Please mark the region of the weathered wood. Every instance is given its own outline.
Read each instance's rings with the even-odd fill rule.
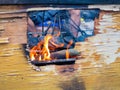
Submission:
[[[0,38],[0,44],[3,43],[9,43],[9,38],[7,37],[5,38]]]
[[[109,10],[112,11],[120,11],[120,5],[114,5],[116,4],[112,5],[114,4],[110,5],[90,5],[87,7],[92,9],[93,8],[100,8],[98,9],[107,11]]]
[[[80,51],[83,58],[76,60],[76,64],[67,66],[69,65],[63,66],[65,65],[59,66],[53,65],[40,67],[41,73],[31,69],[36,69],[29,65],[28,63],[22,48],[22,45],[12,44],[0,44],[0,89],[3,90],[18,90],[16,89],[23,90],[34,90],[38,89],[43,90],[48,90],[51,88],[54,90],[73,90],[80,89],[84,87],[85,88],[81,90],[119,90],[120,88],[120,54],[119,50],[120,46],[120,42],[119,35],[120,37],[120,32],[119,28],[114,27],[114,29],[110,27],[108,28],[104,27],[103,22],[107,23],[107,26],[111,26],[110,22],[111,18],[113,20],[112,22],[116,22],[115,24],[117,24],[120,22],[119,19],[118,19],[114,21],[113,19],[114,18],[120,18],[119,13],[117,14],[113,12],[114,15],[110,18],[105,19],[105,16],[104,20],[100,21],[99,32],[100,30],[101,34],[96,34],[95,36],[88,38],[88,41],[76,43],[76,50]],[[105,15],[109,16],[108,14]],[[106,30],[106,31],[103,30],[107,29]],[[111,12],[110,15],[111,17]]]
[[[0,37],[8,37],[10,42],[11,43],[15,43],[22,44],[27,43],[27,14],[25,13],[8,13],[10,14],[5,13],[4,14],[0,14],[0,26],[3,27],[2,30],[4,29],[4,31],[0,33]]]
[[[16,12],[12,13],[8,13],[7,12],[3,13],[0,13],[0,19],[3,19],[1,18],[5,19],[6,18],[7,19],[8,17],[8,21],[10,17],[11,19],[14,18],[24,18],[25,17],[26,18],[27,17],[27,13],[14,13]],[[8,10],[8,12],[9,12],[9,11]]]
[[[0,33],[4,31],[5,30],[3,26],[0,26]]]

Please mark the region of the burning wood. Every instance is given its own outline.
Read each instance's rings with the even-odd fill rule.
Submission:
[[[57,59],[55,60],[60,59],[67,59],[67,60],[72,57],[79,55],[79,51],[78,53],[77,51],[73,49],[69,49],[70,45],[74,42],[71,40],[67,46],[67,50],[63,50],[52,52],[50,54],[50,51],[55,49],[59,47],[63,47],[65,45],[63,44],[56,44],[56,43],[52,41],[52,37],[53,39],[52,35],[49,34],[45,36],[44,39],[45,40],[42,40],[35,46],[30,50],[30,55],[29,53],[31,61],[39,61],[43,62],[44,61],[49,61],[53,60]],[[53,49],[48,48],[51,46],[48,44],[51,44],[56,47],[53,47]]]
[[[54,52],[51,53],[51,58],[56,59],[67,59],[65,60],[72,58],[76,57],[76,56],[81,54],[77,51],[73,49],[66,49],[68,50],[64,49],[66,50],[62,50]],[[66,58],[66,54],[68,55]],[[67,52],[68,53],[66,53],[66,52]]]
[[[66,59],[69,59],[69,53],[68,48],[72,45],[73,41],[71,40],[67,46],[66,55]]]
[[[30,56],[31,60],[36,60],[36,59],[41,61],[42,60],[51,60],[50,56],[50,52],[48,46],[48,44],[49,40],[53,37],[50,35],[46,35],[46,38],[45,36],[44,41],[40,41],[37,46],[34,46],[30,51]]]
[[[40,54],[44,55],[43,60],[51,60],[50,56],[50,52],[48,46],[49,39],[53,38],[52,37],[51,35],[47,35],[44,39],[44,44],[42,50],[41,49],[42,53]]]

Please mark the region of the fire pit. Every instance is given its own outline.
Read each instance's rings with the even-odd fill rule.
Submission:
[[[30,58],[28,58],[30,62],[34,65],[39,66],[54,64],[58,65],[71,64],[75,63],[75,59],[76,61],[75,56],[80,54],[78,53],[80,52],[75,51],[77,50],[72,49],[68,49],[69,47],[63,50],[58,50],[60,51],[56,50],[58,51],[52,51],[51,53],[51,49],[48,47],[50,47],[49,45],[49,41],[52,37],[51,35],[47,35],[45,36],[43,42],[42,40],[35,46],[31,48],[29,48],[28,53],[28,55],[26,55]],[[70,46],[71,42],[67,45]]]
[[[53,65],[63,65],[74,64],[76,60],[76,58],[74,58],[75,57],[77,57],[75,56],[79,54],[76,50],[72,49],[69,49],[69,53],[71,57],[73,57],[73,58],[69,58],[68,56],[66,59],[66,53],[65,55],[66,51],[67,50],[56,51],[58,52],[51,53],[51,58],[52,58],[54,59],[46,60],[48,59],[44,60],[40,60],[36,58],[36,59],[33,57],[30,58],[30,51],[26,49],[27,51],[26,56],[27,54],[28,61],[32,64],[36,66],[42,66],[55,64]]]
[[[71,49],[66,49],[58,51],[53,52],[49,53],[51,52],[42,53],[44,52],[42,50],[38,50],[38,48],[34,49],[36,48],[34,47],[31,49],[25,49],[27,50],[27,54],[26,52],[29,61],[34,65],[39,66],[49,65],[53,64],[58,65],[73,64],[75,63],[76,57],[75,59],[76,55],[79,55],[79,52],[75,51],[77,50]]]
[[[74,26],[75,21],[71,20],[69,14],[68,16],[68,11],[64,10],[63,11],[55,10],[43,10],[36,13],[31,12],[33,13],[30,16],[34,23],[35,25],[30,24],[33,22],[30,19],[27,20],[31,21],[31,22],[28,22],[29,28],[28,28],[31,33],[31,35],[28,35],[28,36],[29,54],[30,55],[28,55],[30,59],[29,60],[31,63],[38,66],[38,65],[42,66],[40,65],[58,64],[72,64],[74,63],[76,59],[74,58],[80,53],[73,49],[76,41],[77,41],[76,36],[77,30],[81,30],[80,29],[76,24]],[[37,13],[39,14],[39,17],[35,17]],[[74,12],[79,12],[79,10],[75,10]],[[36,28],[39,30],[33,30],[33,29],[37,29]],[[37,25],[35,26],[38,26],[34,28],[34,26]],[[36,37],[34,36],[39,35]],[[74,31],[76,32],[73,32]]]

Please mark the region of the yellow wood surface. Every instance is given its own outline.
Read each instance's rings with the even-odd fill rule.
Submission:
[[[100,25],[96,27],[98,27],[101,34],[98,34],[92,37],[88,38],[88,40],[84,42],[78,43],[76,43],[76,45],[75,49],[79,51],[81,51],[81,56],[79,56],[75,64],[74,65],[70,65],[56,66],[58,65],[43,66],[38,69],[29,64],[28,63],[27,59],[25,58],[24,49],[22,45],[16,44],[0,44],[0,90],[120,90],[120,31],[118,27],[114,27],[114,26],[120,22],[119,19],[116,18],[120,18],[120,13],[118,13],[114,14],[114,12],[112,13],[104,14],[108,17],[104,16],[100,22]],[[109,26],[113,26],[114,28],[108,27]],[[103,24],[107,24],[108,25],[103,25]],[[111,22],[109,21],[112,20]],[[112,22],[117,22],[115,23]]]

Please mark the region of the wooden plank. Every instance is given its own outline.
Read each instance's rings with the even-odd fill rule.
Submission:
[[[15,19],[7,20],[7,19],[2,22],[2,24],[0,21],[0,25],[4,27],[5,30],[4,31],[1,36],[14,36],[18,35],[18,36],[22,35],[26,35],[27,25],[26,18],[20,18],[22,19],[13,18]]]
[[[110,5],[90,5],[87,7],[92,9],[93,8],[99,8],[100,10],[104,10],[109,11],[107,10],[116,11],[120,11],[120,5],[114,5],[116,4],[112,5],[114,4]]]
[[[9,38],[7,37],[2,38],[4,37],[0,37],[0,44],[5,43],[9,43]]]
[[[10,43],[15,44],[26,44],[27,42],[27,36],[25,35],[16,36],[18,35],[14,36],[9,36],[10,40],[9,38]]]
[[[0,14],[0,25],[3,29],[4,27],[4,32],[3,30],[0,34],[1,36],[0,37],[8,37],[10,41],[10,43],[14,43],[21,44],[27,43],[27,14],[25,13],[11,13],[7,14],[8,13],[4,14]]]
[[[27,17],[26,13],[10,13],[4,12],[6,13],[0,13],[0,19],[3,18],[18,18],[23,17]],[[8,12],[9,12],[9,11],[8,10]]]

